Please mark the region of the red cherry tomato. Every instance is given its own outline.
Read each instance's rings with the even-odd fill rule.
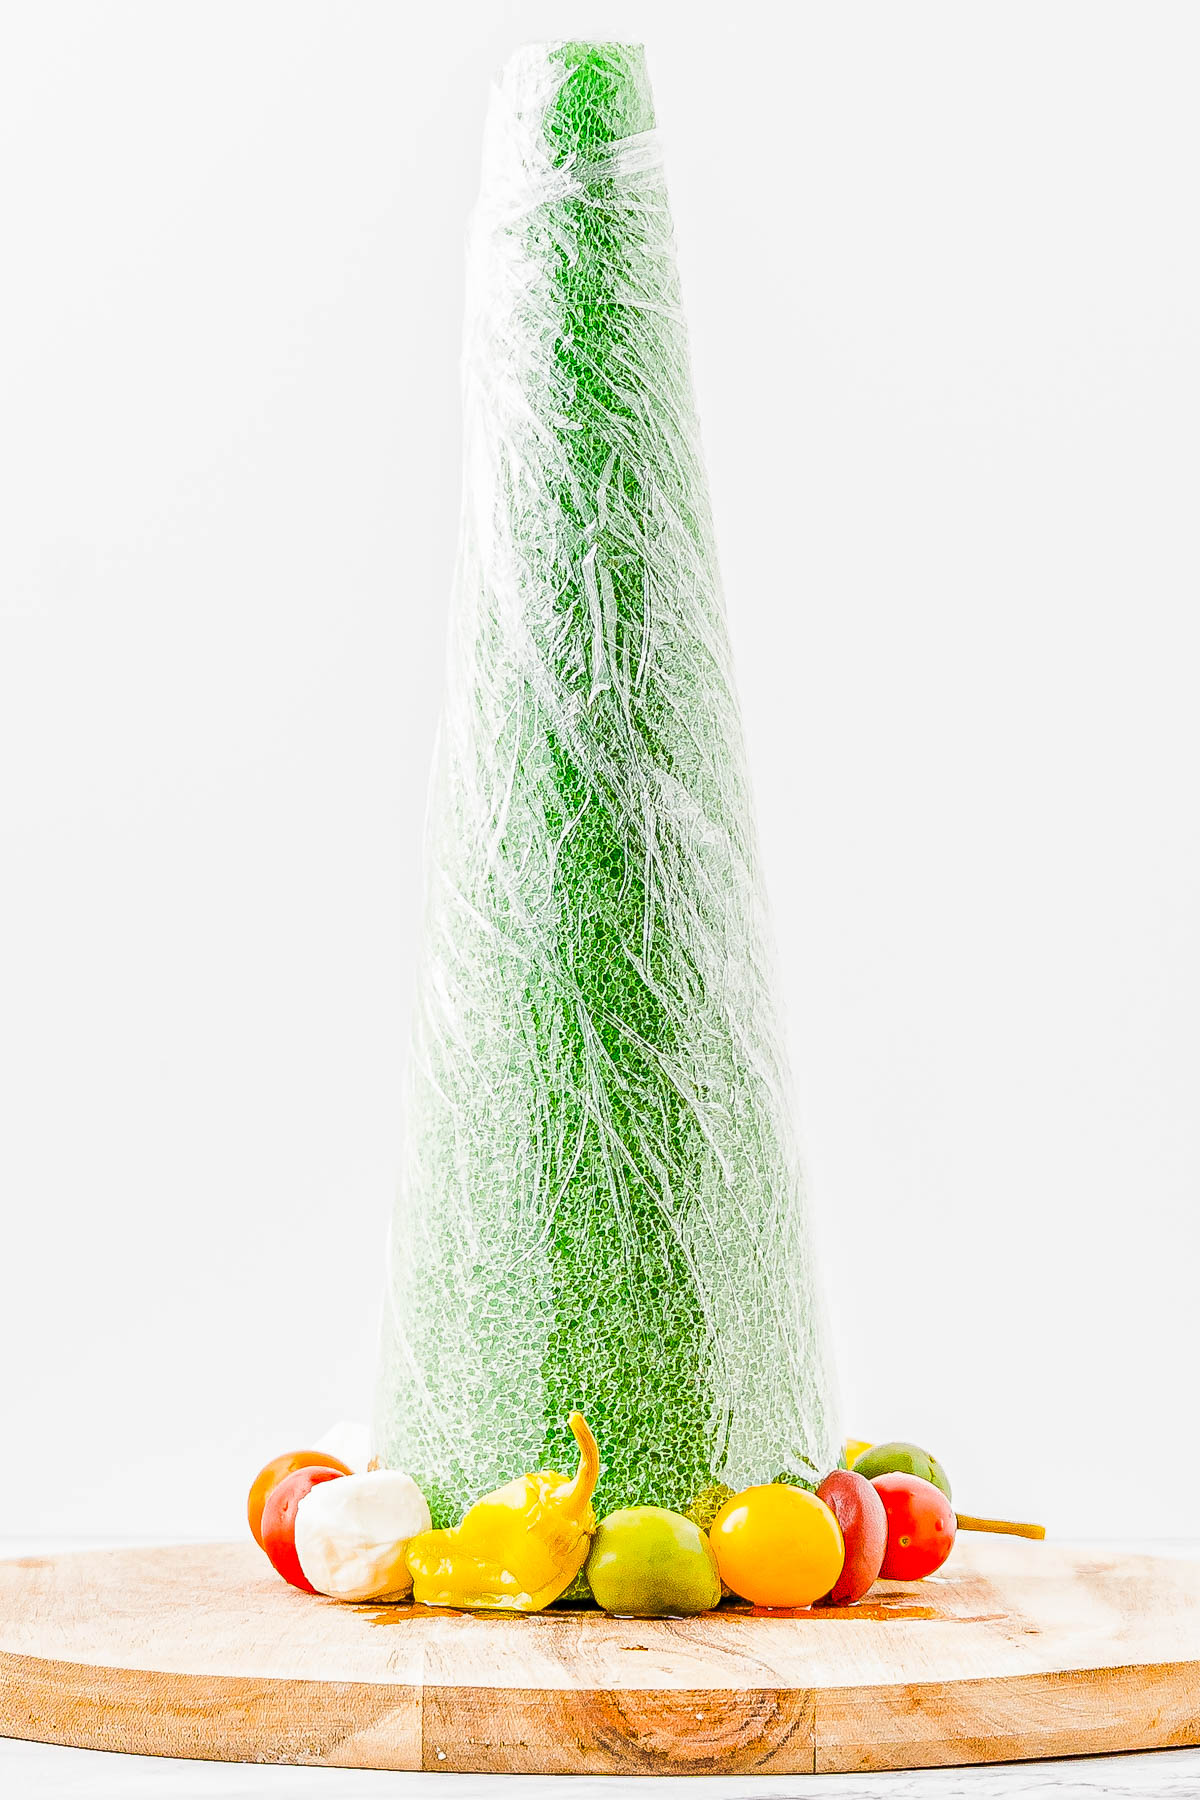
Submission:
[[[256,1542],[262,1547],[261,1520],[265,1503],[272,1489],[288,1475],[300,1469],[317,1466],[330,1468],[343,1475],[352,1472],[345,1463],[326,1453],[313,1450],[299,1450],[281,1455],[273,1459],[260,1471],[250,1489],[247,1506],[248,1523]]]
[[[311,1466],[288,1475],[271,1490],[264,1506],[261,1520],[262,1546],[276,1571],[292,1585],[310,1594],[316,1591],[303,1573],[295,1547],[294,1536],[296,1512],[301,1501],[315,1486],[325,1481],[343,1478],[342,1470]]]
[[[882,1501],[887,1516],[888,1538],[880,1574],[885,1580],[916,1581],[932,1573],[944,1563],[953,1546],[957,1528],[956,1516],[945,1494],[931,1483],[912,1475],[895,1472],[877,1476],[872,1483]]]
[[[842,1570],[824,1601],[830,1605],[843,1606],[854,1604],[865,1595],[879,1575],[886,1549],[888,1534],[887,1518],[882,1500],[870,1482],[859,1474],[846,1470],[834,1470],[821,1484],[817,1494],[834,1513],[841,1528],[845,1545],[845,1558]]]

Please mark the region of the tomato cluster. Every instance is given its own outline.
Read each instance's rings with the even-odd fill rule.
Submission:
[[[794,1608],[818,1604],[848,1605],[860,1600],[878,1578],[913,1581],[933,1573],[947,1558],[955,1540],[956,1522],[948,1497],[930,1482],[905,1473],[889,1472],[870,1480],[854,1471],[838,1470],[829,1475],[815,1494],[782,1483],[750,1488],[728,1500],[714,1520],[709,1534],[723,1582],[738,1596],[763,1607]]]

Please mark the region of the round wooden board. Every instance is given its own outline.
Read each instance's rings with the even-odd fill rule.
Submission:
[[[940,1575],[919,1585],[881,1584],[859,1608],[788,1614],[727,1609],[690,1620],[617,1620],[587,1609],[523,1617],[456,1614],[409,1606],[347,1606],[303,1595],[278,1581],[255,1546],[228,1544],[94,1552],[0,1563],[0,1734],[69,1745],[170,1756],[396,1769],[529,1773],[780,1773],[882,1770],[1200,1743],[1200,1564],[1099,1554],[1052,1544],[964,1536]]]

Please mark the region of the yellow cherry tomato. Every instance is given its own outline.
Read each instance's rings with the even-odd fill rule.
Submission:
[[[782,1483],[748,1488],[727,1501],[714,1520],[709,1533],[722,1581],[735,1593],[754,1604],[767,1607],[807,1607],[831,1591],[842,1570],[845,1552],[842,1532],[833,1511],[814,1494]]]

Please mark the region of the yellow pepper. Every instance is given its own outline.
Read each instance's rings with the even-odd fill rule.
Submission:
[[[597,1442],[581,1414],[575,1411],[568,1422],[581,1452],[578,1470],[571,1479],[550,1471],[521,1476],[472,1505],[457,1527],[421,1533],[410,1541],[406,1561],[414,1580],[413,1599],[426,1605],[535,1612],[563,1595],[585,1563],[596,1524],[591,1499],[600,1470]]]

